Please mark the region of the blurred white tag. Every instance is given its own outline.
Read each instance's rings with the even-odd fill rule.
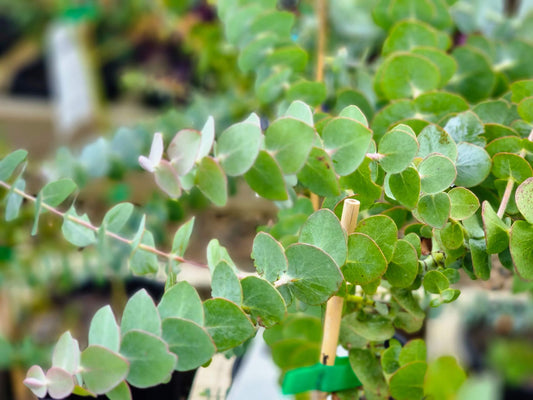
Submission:
[[[91,84],[89,64],[83,50],[82,43],[80,39],[78,25],[70,23],[56,22],[50,27],[47,38],[48,60],[50,75],[51,87],[54,98],[57,128],[61,134],[70,135],[80,126],[90,121],[95,114],[95,99]]]

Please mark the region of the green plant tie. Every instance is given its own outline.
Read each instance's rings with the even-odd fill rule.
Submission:
[[[304,367],[288,371],[285,376],[282,385],[282,394],[295,394],[315,390],[326,392],[334,392],[362,386],[352,369],[348,357],[336,357],[335,365],[329,366],[318,363],[312,366]]]

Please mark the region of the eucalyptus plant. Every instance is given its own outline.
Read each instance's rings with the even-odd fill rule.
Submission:
[[[73,392],[84,395],[105,394],[112,400],[130,398],[129,386],[146,387],[165,383],[173,372],[205,366],[216,352],[230,353],[255,335],[259,326],[266,327],[265,338],[272,347],[274,361],[285,371],[318,361],[320,352],[320,309],[333,294],[345,299],[339,342],[349,351],[350,366],[364,386],[338,394],[346,398],[387,399],[448,398],[460,390],[466,375],[455,359],[444,356],[428,364],[423,339],[416,339],[403,344],[393,338],[396,331],[415,333],[422,329],[428,309],[456,301],[461,291],[454,287],[462,271],[472,279],[490,280],[492,268],[508,268],[520,279],[533,280],[531,249],[533,243],[532,170],[533,77],[532,44],[527,39],[528,7],[521,6],[512,21],[501,12],[501,18],[492,17],[486,5],[440,0],[378,1],[370,14],[364,2],[353,2],[353,10],[366,10],[366,21],[375,21],[368,50],[377,52],[374,57],[349,46],[327,62],[325,84],[306,79],[309,69],[305,36],[294,38],[294,14],[276,9],[276,1],[219,0],[218,10],[229,40],[239,51],[239,66],[244,72],[255,71],[257,97],[261,103],[277,106],[277,112],[256,113],[220,131],[212,117],[199,129],[180,129],[170,141],[155,132],[149,154],[141,155],[138,161],[167,195],[175,199],[196,187],[216,206],[223,206],[228,200],[228,179],[244,179],[253,191],[281,207],[276,224],[260,228],[251,248],[256,274],[242,274],[226,249],[214,238],[207,247],[207,266],[184,257],[194,226],[193,218],[176,231],[170,251],[158,250],[143,217],[134,236],[124,230],[135,206],[120,202],[107,212],[98,226],[74,207],[61,207],[77,189],[68,177],[47,183],[35,197],[24,192],[25,151],[17,150],[0,160],[0,185],[6,189],[6,219],[15,218],[24,198],[35,204],[35,234],[40,214],[50,212],[63,219],[62,232],[66,240],[79,247],[94,246],[104,254],[118,242],[130,247],[129,269],[137,275],[166,273],[166,292],[157,304],[143,289],[130,298],[119,322],[108,305],[97,311],[90,325],[88,347],[82,351],[68,331],[58,340],[48,372],[36,365],[29,370],[25,383],[36,394],[62,398]],[[209,269],[212,281],[212,298],[202,301],[196,290],[179,276],[179,265],[184,262]],[[347,197],[360,201],[360,217],[354,233],[348,234],[339,223],[344,201]],[[337,32],[332,28],[333,43],[340,42],[347,31]],[[315,210],[308,196],[320,197],[322,208]],[[326,102],[328,108],[311,108]],[[345,68],[337,68],[343,56]]]

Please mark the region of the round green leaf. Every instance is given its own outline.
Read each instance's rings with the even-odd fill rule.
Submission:
[[[422,114],[424,118],[432,122],[437,122],[447,115],[454,113],[458,113],[469,109],[468,103],[462,97],[452,93],[444,92],[431,92],[422,94],[414,100],[414,105],[417,113]]]
[[[166,343],[158,337],[146,332],[138,330],[131,330],[123,336],[121,344],[120,353],[127,358],[130,363],[130,369],[127,378],[128,383],[136,387],[144,388],[161,384],[169,379],[176,364],[176,356],[168,351],[168,347]]]
[[[279,37],[285,37],[289,36],[295,19],[294,15],[287,11],[281,11],[274,9],[272,1],[257,2],[262,7],[267,9],[259,15],[253,22],[250,27],[250,32],[256,34],[264,34],[269,32],[273,32]]]
[[[331,210],[325,209],[321,209],[312,214],[302,226],[299,237],[299,242],[309,244],[317,247],[324,251],[335,261],[337,265],[343,265],[346,259],[347,249],[346,236],[338,218]]]
[[[463,142],[458,144],[458,158],[456,163],[457,177],[455,183],[458,186],[472,187],[478,185],[489,175],[491,168],[491,159],[487,152],[481,147],[468,143]]]
[[[81,360],[82,370],[81,374],[87,389],[96,394],[103,394],[111,390],[127,377],[130,366],[128,361],[120,355],[106,348],[97,345],[93,345],[86,348],[81,355]]]
[[[312,147],[315,137],[315,132],[313,128],[305,123],[297,119],[288,117],[284,117],[276,120],[270,125],[265,134],[265,146],[278,162],[282,170],[286,174],[292,174],[296,173],[303,167]]]
[[[522,139],[517,136],[506,136],[504,137],[499,137],[491,141],[486,147],[487,152],[492,156],[496,155],[498,153],[513,153],[518,154],[522,149]]]
[[[15,189],[24,192],[26,187],[26,182],[23,178],[19,178],[13,183],[12,188],[8,192],[5,209],[5,221],[11,221],[17,218],[23,201],[23,197],[16,193],[15,194]]]
[[[102,222],[102,226],[105,226],[105,230],[117,233],[125,226],[131,216],[133,212],[134,208],[133,204],[129,203],[119,203],[109,210],[105,215]]]
[[[48,392],[50,396],[55,399],[59,399],[64,398],[71,394],[74,388],[74,378],[73,374],[61,368],[57,367],[52,367],[47,371],[46,375],[46,379],[48,382]]]
[[[451,356],[442,356],[430,363],[425,376],[424,383],[424,394],[436,400],[447,400],[455,397],[459,389],[466,379],[466,375],[463,369],[458,364],[456,359]],[[446,377],[446,379],[441,378]]]
[[[289,101],[300,100],[312,106],[317,106],[321,104],[325,100],[327,95],[325,85],[320,82],[313,82],[304,80],[300,80],[294,84],[292,84],[285,94],[285,98]],[[257,60],[254,60],[254,66],[257,62]]]
[[[190,320],[201,326],[204,324],[204,315],[203,306],[199,295],[195,288],[185,281],[181,281],[165,292],[158,306],[158,310],[162,320],[172,317]]]
[[[486,242],[484,239],[475,239],[471,238],[468,243],[470,248],[472,260],[472,265],[476,276],[481,279],[486,280],[490,278],[491,265],[490,256],[487,251]]]
[[[308,58],[308,53],[297,45],[289,45],[276,48],[276,49],[267,55],[264,65],[273,68],[284,68],[284,67],[296,72],[300,72],[305,69]]]
[[[413,167],[409,167],[399,173],[388,175],[388,182],[391,193],[397,201],[401,203],[404,206],[410,209],[416,207],[421,189],[421,180],[418,171]]]
[[[15,170],[26,158],[28,154],[26,150],[19,149],[7,155],[0,160],[0,180],[7,181],[11,176]]]
[[[69,196],[76,190],[77,186],[71,179],[62,179],[50,182],[44,186],[41,190],[39,194],[43,203],[47,204],[51,206],[55,207],[61,204]]]
[[[510,125],[514,120],[519,119],[515,108],[509,101],[502,99],[497,100],[488,100],[478,104],[473,107],[473,110],[478,116],[484,124],[499,125],[499,126],[506,125]]]
[[[455,73],[457,69],[457,64],[455,60],[450,56],[443,51],[432,47],[417,47],[412,50],[413,55],[414,54],[420,55],[425,57],[431,61],[439,68],[440,76],[439,88],[445,86]]]
[[[354,372],[363,385],[365,392],[365,396],[371,399],[388,399],[389,395],[388,386],[383,375],[383,372],[376,356],[370,349],[351,349],[349,355],[350,364]]]
[[[239,305],[242,303],[242,291],[240,282],[233,268],[225,262],[223,261],[216,265],[212,273],[211,284],[211,293],[213,298],[225,298]]]
[[[206,156],[208,156],[210,152],[214,142],[215,134],[215,123],[213,117],[209,116],[206,122],[201,131],[201,137],[200,144],[197,155],[196,160],[200,160]]]
[[[487,252],[490,254],[494,254],[499,253],[508,248],[509,242],[509,229],[492,208],[490,204],[486,201],[484,201],[482,207],[483,228],[484,228],[487,246]]]
[[[409,117],[413,117],[417,112],[415,104],[409,100],[398,100],[392,102],[377,113],[372,122],[372,128],[374,132],[374,138],[376,141],[384,135],[388,129],[392,127],[396,123]]]
[[[221,262],[225,262],[234,268],[235,272],[237,272],[237,270],[234,262],[231,258],[226,248],[221,245],[218,239],[211,239],[207,247],[207,259],[209,268],[212,273],[216,266]]]
[[[361,233],[354,233],[348,237],[348,255],[346,263],[342,268],[342,271],[346,280],[351,283],[358,284],[367,284],[380,278],[385,272],[387,268],[387,261],[383,253],[380,248],[372,238],[365,234]]]
[[[364,348],[368,344],[368,340],[361,336],[357,331],[357,327],[353,325],[352,321],[354,312],[344,316],[341,321],[341,325],[339,335],[339,342],[343,347],[348,348]]]
[[[417,138],[419,145],[418,157],[424,158],[433,153],[438,153],[444,155],[454,162],[457,158],[457,147],[452,137],[443,129],[436,125],[431,124],[425,127],[420,133]]]
[[[230,176],[242,175],[250,169],[254,163],[262,143],[262,132],[260,126],[249,122],[241,122],[231,126],[223,132],[217,140],[215,151],[216,157],[226,174]]]
[[[62,228],[62,233],[66,240],[78,247],[84,247],[96,242],[96,236],[93,230],[71,220],[72,217],[90,224],[87,214],[78,215],[73,205],[64,215],[64,218]]]
[[[529,97],[524,99],[518,104],[517,110],[519,114],[522,119],[529,123],[533,123],[533,97]]]
[[[440,192],[450,187],[450,186],[454,181],[456,177],[456,172],[454,164],[448,157],[437,154],[431,154],[424,159],[418,166],[418,170],[421,180],[421,188],[422,192],[430,194]]]
[[[322,250],[314,246],[306,244],[293,244],[286,249],[286,253],[288,264],[287,278],[290,287],[297,298],[306,303],[311,305],[322,304],[338,290],[342,282],[342,276],[336,263],[329,255]]]
[[[389,342],[389,346],[382,354],[381,359],[381,363],[384,373],[389,375],[393,373],[400,367],[398,359],[401,349],[402,349],[400,343],[395,339],[391,339]]]
[[[396,53],[387,59],[381,67],[381,71],[376,79],[379,79],[380,86],[383,93],[387,99],[414,98],[421,94],[438,88],[440,81],[440,72],[435,64],[425,57],[407,53]]]
[[[284,116],[298,119],[307,124],[311,126],[315,125],[314,124],[313,113],[309,105],[304,102],[300,101],[293,101],[289,106],[287,110],[284,114]]]
[[[454,49],[452,55],[458,64],[458,68],[455,77],[451,79],[448,86],[451,90],[457,92],[463,96],[471,103],[476,103],[489,97],[492,92],[495,82],[495,77],[488,59],[482,52],[475,48],[470,46],[462,46]]]
[[[113,389],[110,391],[106,393],[106,395],[109,399],[110,400],[132,400],[132,397],[130,388],[128,384],[124,381],[123,381]],[[83,394],[86,395],[86,396],[91,394]]]
[[[364,219],[359,222],[354,232],[366,234],[376,243],[381,250],[388,263],[392,258],[397,240],[398,230],[396,225],[390,217],[383,215],[376,215]]]
[[[100,345],[118,353],[120,344],[120,330],[110,306],[109,305],[101,308],[96,312],[91,321],[88,337],[88,341],[89,345]]]
[[[254,276],[250,276],[241,280],[243,295],[243,309],[249,313],[253,318],[264,326],[268,328],[282,321],[285,316],[287,310],[282,296],[268,281]]]
[[[254,260],[254,264],[259,274],[269,281],[272,282],[276,281],[282,273],[286,271],[288,267],[288,262],[284,252],[283,246],[269,234],[264,232],[259,232],[255,238],[253,244],[253,248],[251,256]]]
[[[528,178],[517,188],[515,196],[516,204],[520,212],[529,223],[533,223],[533,178]]]
[[[456,187],[448,192],[451,202],[451,210],[450,217],[457,220],[463,220],[468,218],[472,216],[476,212],[480,205],[477,196],[473,194],[470,190],[462,187]]]
[[[226,176],[216,161],[209,157],[204,157],[199,164],[195,182],[199,190],[211,201],[218,206],[222,206],[226,204],[227,198],[227,180]]]
[[[179,228],[174,235],[171,252],[180,256],[184,255],[188,245],[194,227],[195,217],[192,217],[191,219],[179,227]]]
[[[518,103],[524,99],[533,96],[533,80],[523,80],[521,81],[513,82],[510,87],[512,93],[511,102]]]
[[[129,331],[135,329],[141,330],[152,333],[157,336],[161,336],[161,322],[158,310],[154,302],[145,289],[141,289],[134,294],[128,301],[123,312],[121,323],[121,332],[123,336]]]
[[[40,366],[35,365],[30,367],[23,382],[23,384],[31,390],[33,394],[40,398],[45,397],[47,392],[47,384],[46,377],[43,370]]]
[[[512,225],[510,240],[510,249],[514,265],[519,276],[527,280],[533,280],[533,254],[531,250],[533,247],[533,225],[531,225],[527,222],[518,220]]]
[[[450,135],[456,143],[466,142],[480,146],[485,146],[485,139],[481,136],[484,132],[484,127],[478,116],[471,111],[467,111],[457,115],[449,119],[444,127],[445,131],[450,134]]]
[[[424,379],[427,368],[426,362],[422,361],[417,361],[405,365],[397,370],[391,377],[389,382],[391,395],[394,399],[401,400],[411,400],[422,399],[424,394],[423,389]]]
[[[418,273],[418,257],[417,252],[414,246],[406,240],[400,239],[396,243],[392,259],[384,276],[392,286],[405,288],[410,286],[414,281]]]
[[[317,147],[313,147],[305,164],[298,174],[297,176],[299,181],[313,192],[320,196],[329,197],[337,196],[340,194],[339,183],[336,175],[333,169],[333,165],[328,154],[324,149]]]
[[[397,23],[390,31],[383,45],[382,53],[384,57],[396,51],[409,51],[418,46],[437,47],[439,43],[437,37],[438,31],[425,23],[415,20],[405,20]]]
[[[424,276],[423,283],[424,288],[427,292],[435,294],[440,294],[444,290],[448,288],[450,284],[446,276],[439,271],[433,270],[430,271]]]
[[[159,267],[158,259],[156,254],[149,252],[138,247],[137,238],[132,239],[132,245],[135,249],[129,260],[129,268],[136,274],[141,275],[158,272]],[[150,231],[145,230],[142,223],[139,230],[140,236],[138,237],[141,243],[150,247],[155,247],[153,235]]]
[[[406,127],[401,125],[394,128],[383,136],[379,143],[378,150],[379,153],[384,156],[380,161],[380,164],[387,173],[399,173],[408,167],[418,152],[418,143],[414,134],[410,128],[409,129],[412,134],[405,131],[402,127]]]
[[[218,298],[216,299],[210,299],[204,302],[205,320],[205,327],[212,338],[218,351],[221,352],[237,346],[252,336],[255,332],[253,324],[250,320],[237,305],[225,299]]]
[[[464,241],[464,235],[463,230],[461,226],[458,222],[451,220],[453,221],[448,222],[444,228],[440,232],[440,236],[442,243],[446,249],[458,249],[463,245]]]
[[[413,339],[406,343],[400,352],[398,359],[400,366],[401,366],[417,361],[426,361],[426,345],[423,339]]]
[[[281,168],[277,162],[268,152],[261,150],[258,155],[253,165],[244,175],[244,177],[249,186],[259,195],[267,199],[280,201],[288,199],[288,196]]]
[[[440,193],[424,195],[419,200],[416,212],[422,221],[435,228],[443,228],[450,215],[451,207],[450,197],[445,193],[440,192]]]
[[[155,169],[154,175],[155,181],[159,188],[165,192],[169,197],[174,198],[178,198],[181,194],[181,188],[179,178],[176,171],[171,163],[165,160],[161,160]]]
[[[201,137],[200,132],[190,129],[183,129],[177,133],[167,148],[167,153],[173,167],[175,168],[177,175],[185,175],[192,169],[197,158],[201,143]]]
[[[265,65],[260,68],[257,74],[256,93],[259,100],[263,103],[271,103],[277,99],[289,85],[290,79],[292,72],[291,68],[282,68],[280,66],[269,67]]]
[[[510,153],[497,153],[492,160],[492,172],[497,178],[504,179],[510,178],[518,183],[522,183],[526,179],[533,175],[533,170],[529,162],[519,155]]]
[[[361,203],[361,209],[365,209],[372,205],[376,200],[380,198],[382,191],[381,187],[374,182],[370,167],[372,163],[369,158],[366,158],[362,165],[358,169],[348,176],[340,178],[340,184],[343,189],[353,190],[352,191],[358,194],[358,199]]]
[[[334,110],[338,112],[340,116],[350,118],[357,120],[367,127],[370,125],[364,121],[372,119],[374,112],[373,106],[371,106],[367,97],[359,90],[347,89],[342,89],[337,93],[335,106]],[[349,111],[351,107],[360,109],[366,118],[363,119],[359,117],[357,112],[353,110]],[[342,112],[345,108],[348,109],[346,112]]]
[[[341,176],[348,175],[357,169],[364,159],[371,140],[372,134],[368,128],[356,120],[348,117],[338,117],[331,120],[326,126],[322,134],[325,148],[330,152],[335,170]]]
[[[366,314],[362,312],[358,312],[354,313],[350,313],[343,317],[343,322],[351,326],[355,333],[370,341],[382,341],[390,339],[394,335],[395,330],[390,319],[384,316],[377,314]]]
[[[177,356],[177,364],[175,368],[178,371],[185,371],[194,369],[200,367],[210,360],[216,351],[213,341],[204,328],[191,321],[179,318],[172,317],[163,320],[162,325],[162,334],[163,340],[169,345],[169,350]]]
[[[355,120],[364,126],[368,128],[368,122],[367,118],[360,108],[358,106],[354,105],[349,105],[341,110],[339,113],[339,117],[343,117]]]
[[[78,369],[80,360],[80,353],[78,341],[72,338],[71,334],[67,330],[60,338],[56,344],[54,350],[52,357],[52,366],[57,367],[67,372],[72,375],[76,373]]]

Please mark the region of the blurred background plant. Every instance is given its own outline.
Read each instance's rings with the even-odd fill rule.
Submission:
[[[320,49],[320,12],[313,1],[280,1],[269,11],[240,1],[110,1],[0,1],[0,105],[0,152],[4,154],[17,147],[30,148],[26,192],[35,193],[49,180],[71,177],[81,189],[75,199],[79,210],[97,220],[115,203],[127,200],[138,205],[127,232],[133,234],[143,214],[158,247],[170,247],[170,232],[191,215],[201,215],[190,257],[205,262],[204,248],[209,238],[224,235],[229,247],[242,248],[236,260],[240,267],[251,267],[249,252],[256,227],[261,225],[285,246],[297,240],[300,227],[314,209],[310,201],[302,198],[292,203],[278,203],[281,211],[253,197],[239,178],[229,177],[230,194],[245,194],[223,211],[211,208],[204,194],[195,187],[176,200],[168,199],[140,169],[137,157],[148,153],[154,132],[162,132],[166,144],[183,128],[201,129],[209,116],[215,117],[217,133],[255,111],[265,128],[296,99],[317,107],[317,130],[331,118],[321,111],[337,114],[348,105],[357,105],[371,122],[376,141],[398,121],[411,126],[417,134],[431,122],[444,127],[449,119],[473,106],[470,121],[484,130],[482,142],[492,142],[501,136],[527,137],[532,123],[517,112],[518,100],[510,96],[511,83],[533,77],[533,1],[414,0],[392,6],[390,1],[335,0],[327,4],[327,40]],[[2,301],[10,314],[4,334],[10,339],[1,343],[13,365],[43,364],[38,345],[47,343],[36,334],[29,338],[24,328],[47,303],[50,292],[66,293],[86,279],[114,282],[116,310],[126,301],[120,283],[127,272],[127,251],[118,246],[104,258],[96,249],[79,250],[61,240],[61,222],[52,215],[43,215],[39,224],[40,234],[28,241],[34,206],[25,202],[19,217],[0,226]],[[51,103],[56,95],[50,58],[50,31],[56,23],[74,24],[79,35],[76,42],[87,56],[90,78],[95,92],[92,118],[66,134],[58,134]],[[275,361],[284,369],[306,365],[319,349],[316,332],[317,310],[307,309],[302,323],[312,326],[298,348],[284,358],[283,340],[294,341],[291,318],[269,333]],[[420,98],[409,85],[397,84],[398,74],[410,68],[409,59],[399,60],[398,52],[414,52],[422,74],[412,78],[428,95]],[[515,383],[525,378],[501,361],[509,347],[497,341],[487,357],[492,365],[504,369],[503,374]],[[371,180],[381,181],[378,170],[372,178],[351,181],[363,194],[360,199],[366,209],[379,197]],[[408,217],[407,211],[383,203],[369,212],[386,212],[401,227]],[[494,194],[480,184],[487,175],[474,178],[476,196],[498,202]],[[499,143],[486,148],[491,157],[508,148]],[[65,328],[58,325],[48,338],[54,340]],[[335,209],[337,199],[331,197],[329,206]],[[438,96],[449,92],[460,96]],[[213,230],[213,220],[221,226]],[[504,188],[497,182],[500,195]],[[425,235],[416,226],[413,231]]]

